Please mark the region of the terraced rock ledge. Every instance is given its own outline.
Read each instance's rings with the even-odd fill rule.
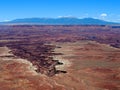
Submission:
[[[11,49],[10,53],[11,53],[20,58],[25,59],[26,59],[31,62],[36,69],[35,71],[39,73],[44,74],[48,76],[52,76],[56,74],[62,73],[66,73],[68,72],[62,70],[58,70],[54,67],[57,65],[61,65],[64,63],[60,62],[58,61],[60,60],[54,60],[53,57],[55,55],[61,55],[61,53],[54,53],[54,49],[57,48],[56,46],[47,44],[44,44],[40,42],[41,43],[37,43],[33,42],[35,43],[26,42],[22,41],[24,42],[7,43],[6,44],[7,47]]]

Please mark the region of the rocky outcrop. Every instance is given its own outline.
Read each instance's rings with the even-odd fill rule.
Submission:
[[[57,55],[61,55],[61,53],[54,53],[54,50],[56,46],[52,45],[46,45],[41,43],[41,44],[36,43],[32,43],[22,42],[22,44],[20,43],[11,43],[7,44],[7,48],[8,46],[11,50],[11,54],[12,53],[16,56],[21,58],[29,60],[33,65],[34,66],[36,67],[36,72],[44,74],[48,76],[52,76],[59,73],[66,73],[66,71],[64,71],[56,70],[55,66],[57,65],[61,65],[64,64],[58,61],[60,60],[53,60],[53,57],[51,56]]]

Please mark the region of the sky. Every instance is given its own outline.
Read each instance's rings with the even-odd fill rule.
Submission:
[[[0,21],[6,21],[21,18],[34,18],[32,17],[49,18],[66,17],[72,17],[83,18],[87,18],[89,17],[94,18],[101,19],[109,21],[120,22],[120,0],[0,0]]]

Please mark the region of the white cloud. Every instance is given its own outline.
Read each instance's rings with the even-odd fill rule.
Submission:
[[[9,20],[2,20],[5,22],[11,21]]]
[[[71,15],[68,15],[64,16],[58,16],[58,18],[75,18],[75,17]]]
[[[109,16],[105,13],[103,13],[99,16],[104,17]]]

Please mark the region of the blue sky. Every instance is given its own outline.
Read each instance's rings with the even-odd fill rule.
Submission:
[[[91,17],[105,20],[109,21],[113,21],[120,22],[120,0],[0,0],[0,21],[4,21],[11,20],[18,18],[23,18],[40,17],[44,17],[55,18],[64,16],[69,17],[67,16],[74,17],[83,18],[87,17]]]

